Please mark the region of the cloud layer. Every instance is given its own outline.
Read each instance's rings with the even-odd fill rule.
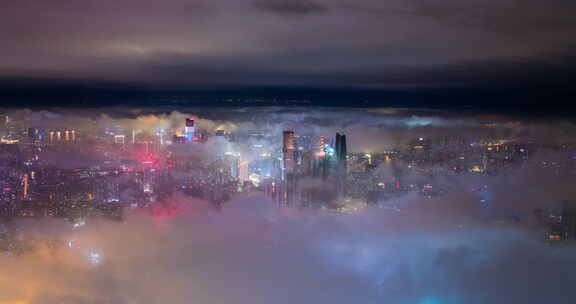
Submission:
[[[0,303],[64,304],[247,303],[396,303],[400,304],[469,303],[572,303],[572,281],[576,246],[554,247],[542,242],[543,228],[534,217],[533,210],[540,208],[559,208],[561,200],[575,197],[574,174],[562,175],[540,166],[543,161],[554,162],[568,156],[562,152],[544,149],[522,167],[494,177],[483,177],[466,174],[441,181],[451,186],[449,195],[431,198],[410,194],[389,201],[380,207],[368,207],[357,213],[345,215],[321,211],[278,208],[272,201],[256,192],[238,195],[217,212],[206,202],[176,193],[165,202],[177,207],[178,212],[161,217],[139,212],[130,213],[125,223],[89,220],[87,227],[70,232],[58,221],[15,222],[25,234],[56,237],[71,241],[70,246],[54,253],[47,249],[19,257],[0,256]],[[460,116],[455,119],[451,113],[394,109],[309,111],[296,108],[228,109],[203,108],[178,111],[119,109],[113,111],[61,109],[46,111],[19,110],[8,113],[14,119],[27,119],[26,124],[52,127],[80,128],[87,125],[98,128],[117,126],[140,129],[144,132],[183,125],[184,117],[195,116],[200,127],[213,131],[221,126],[238,131],[263,129],[273,135],[269,145],[279,147],[280,132],[285,129],[331,135],[338,131],[348,134],[351,150],[361,152],[401,147],[413,137],[460,136],[468,139],[495,138],[533,140],[543,145],[574,141],[574,124],[567,121],[539,121],[498,116]],[[197,157],[207,157],[222,147],[209,141]],[[479,194],[469,189],[485,184],[490,193]],[[481,195],[490,195],[490,204],[480,204]]]
[[[573,64],[572,54],[575,46],[567,37],[576,32],[576,25],[572,20],[573,3],[569,1],[474,1],[463,4],[457,1],[394,0],[385,2],[370,0],[308,0],[184,1],[180,0],[156,1],[54,1],[47,3],[24,0],[3,6],[0,24],[3,30],[3,45],[0,58],[1,77],[42,77],[64,79],[95,79],[113,81],[148,83],[154,85],[280,85],[303,86],[363,86],[388,87],[458,85],[493,80],[502,76],[502,69],[506,70],[507,80],[513,82],[524,79],[527,74],[514,71],[523,70],[551,73],[566,72],[566,62]]]
[[[256,194],[236,198],[218,214],[203,208],[201,201],[188,201],[196,213],[164,221],[160,225],[144,215],[133,215],[124,223],[92,223],[88,229],[69,236],[74,239],[74,247],[55,256],[41,253],[20,258],[0,257],[2,268],[0,303],[109,303],[113,304],[136,303],[252,303],[349,303],[353,302],[376,303],[384,301],[394,303],[540,303],[548,301],[570,303],[570,272],[576,265],[573,260],[574,248],[553,248],[541,242],[534,232],[517,225],[501,225],[474,220],[472,209],[462,206],[459,211],[455,206],[472,203],[464,196],[455,196],[438,200],[405,199],[402,213],[378,209],[367,209],[362,213],[346,216],[303,211],[276,209],[272,202]],[[102,261],[97,265],[91,264],[87,252],[100,252]]]

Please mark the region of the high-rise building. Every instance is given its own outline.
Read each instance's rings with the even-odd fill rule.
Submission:
[[[155,143],[157,146],[161,146],[165,145],[165,133],[166,133],[164,129],[158,129],[155,134]]]
[[[29,128],[27,134],[29,141],[33,142],[37,140],[38,140],[39,130],[36,128]]]
[[[243,184],[249,180],[249,169],[248,162],[241,159],[240,159],[238,168],[239,174],[238,179],[241,184]]]
[[[279,191],[278,202],[282,205],[286,206],[292,204],[296,193],[296,188],[297,180],[295,172],[296,163],[295,156],[295,135],[293,131],[283,131],[283,146],[282,153],[283,151],[282,164],[282,180],[277,185]]]
[[[46,139],[46,129],[44,128],[38,128],[37,138],[35,138],[39,141],[40,141],[44,142]]]
[[[294,172],[295,164],[295,160],[294,153],[295,149],[294,136],[294,131],[284,131],[283,134],[283,167],[285,175],[287,174],[291,174]]]
[[[345,174],[347,169],[346,161],[347,159],[347,148],[346,135],[344,134],[336,133],[335,148],[335,154],[337,166],[337,170],[339,174]]]
[[[320,157],[324,157],[325,151],[325,147],[327,143],[327,141],[325,137],[323,136],[321,136],[318,142],[317,151],[317,155]]]
[[[193,118],[187,118],[185,122],[185,133],[186,139],[188,142],[192,142],[194,140],[195,134],[195,122]]]
[[[120,145],[124,145],[125,143],[125,135],[116,135],[115,134],[114,139],[115,144]]]
[[[23,199],[29,199],[30,191],[29,176],[28,174],[24,174],[22,178],[22,195]]]

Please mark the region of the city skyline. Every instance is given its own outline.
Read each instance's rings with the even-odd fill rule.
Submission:
[[[562,271],[573,266],[575,217],[576,144],[574,124],[567,120],[518,119],[506,116],[453,115],[449,112],[378,109],[255,109],[225,109],[218,107],[174,111],[129,109],[123,114],[110,110],[78,108],[44,110],[2,109],[0,124],[0,275],[12,278],[0,282],[0,303],[122,303],[126,301],[187,303],[191,300],[207,303],[239,301],[255,303],[332,302],[391,300],[400,303],[541,303],[542,298],[568,304],[571,299],[569,274]],[[550,276],[557,278],[539,284],[539,289],[525,287]],[[483,291],[465,287],[469,284],[487,286]],[[289,294],[277,300],[279,285]]]
[[[576,259],[576,86],[575,1],[490,0],[49,0],[3,1],[0,14],[0,304],[572,304],[576,302],[572,288]]]

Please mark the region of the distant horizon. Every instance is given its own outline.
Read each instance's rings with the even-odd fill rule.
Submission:
[[[80,82],[19,82],[7,85],[0,82],[0,107],[20,107],[24,105],[34,108],[66,106],[89,107],[125,106],[132,107],[236,107],[289,106],[314,107],[402,108],[465,111],[471,113],[502,113],[506,114],[564,116],[573,114],[576,110],[572,103],[576,94],[576,88],[548,86],[518,87],[513,88],[501,87],[479,87],[400,89],[332,88],[272,87],[206,87],[202,88],[188,87],[159,87],[131,84]]]

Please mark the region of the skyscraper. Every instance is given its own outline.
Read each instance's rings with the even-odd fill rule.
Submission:
[[[281,182],[277,184],[278,192],[278,201],[280,205],[287,206],[292,204],[296,193],[296,182],[295,165],[296,167],[295,158],[295,135],[293,131],[283,131],[283,146],[282,153],[283,151],[282,164],[282,178]]]
[[[37,128],[29,128],[27,134],[28,135],[28,139],[32,142],[36,141],[38,138],[38,136],[39,132]]]
[[[187,118],[185,122],[185,133],[186,141],[191,142],[194,140],[195,134],[195,122],[193,118]]]
[[[283,158],[284,174],[291,174],[294,172],[295,162],[294,153],[295,149],[294,136],[294,131],[283,131]]]
[[[347,167],[346,162],[347,150],[346,135],[344,134],[336,133],[335,148],[336,165],[338,173],[339,174],[341,175],[346,173]]]
[[[24,174],[22,178],[22,198],[25,199],[29,199],[29,192],[30,188],[29,181],[29,176],[28,174]]]

